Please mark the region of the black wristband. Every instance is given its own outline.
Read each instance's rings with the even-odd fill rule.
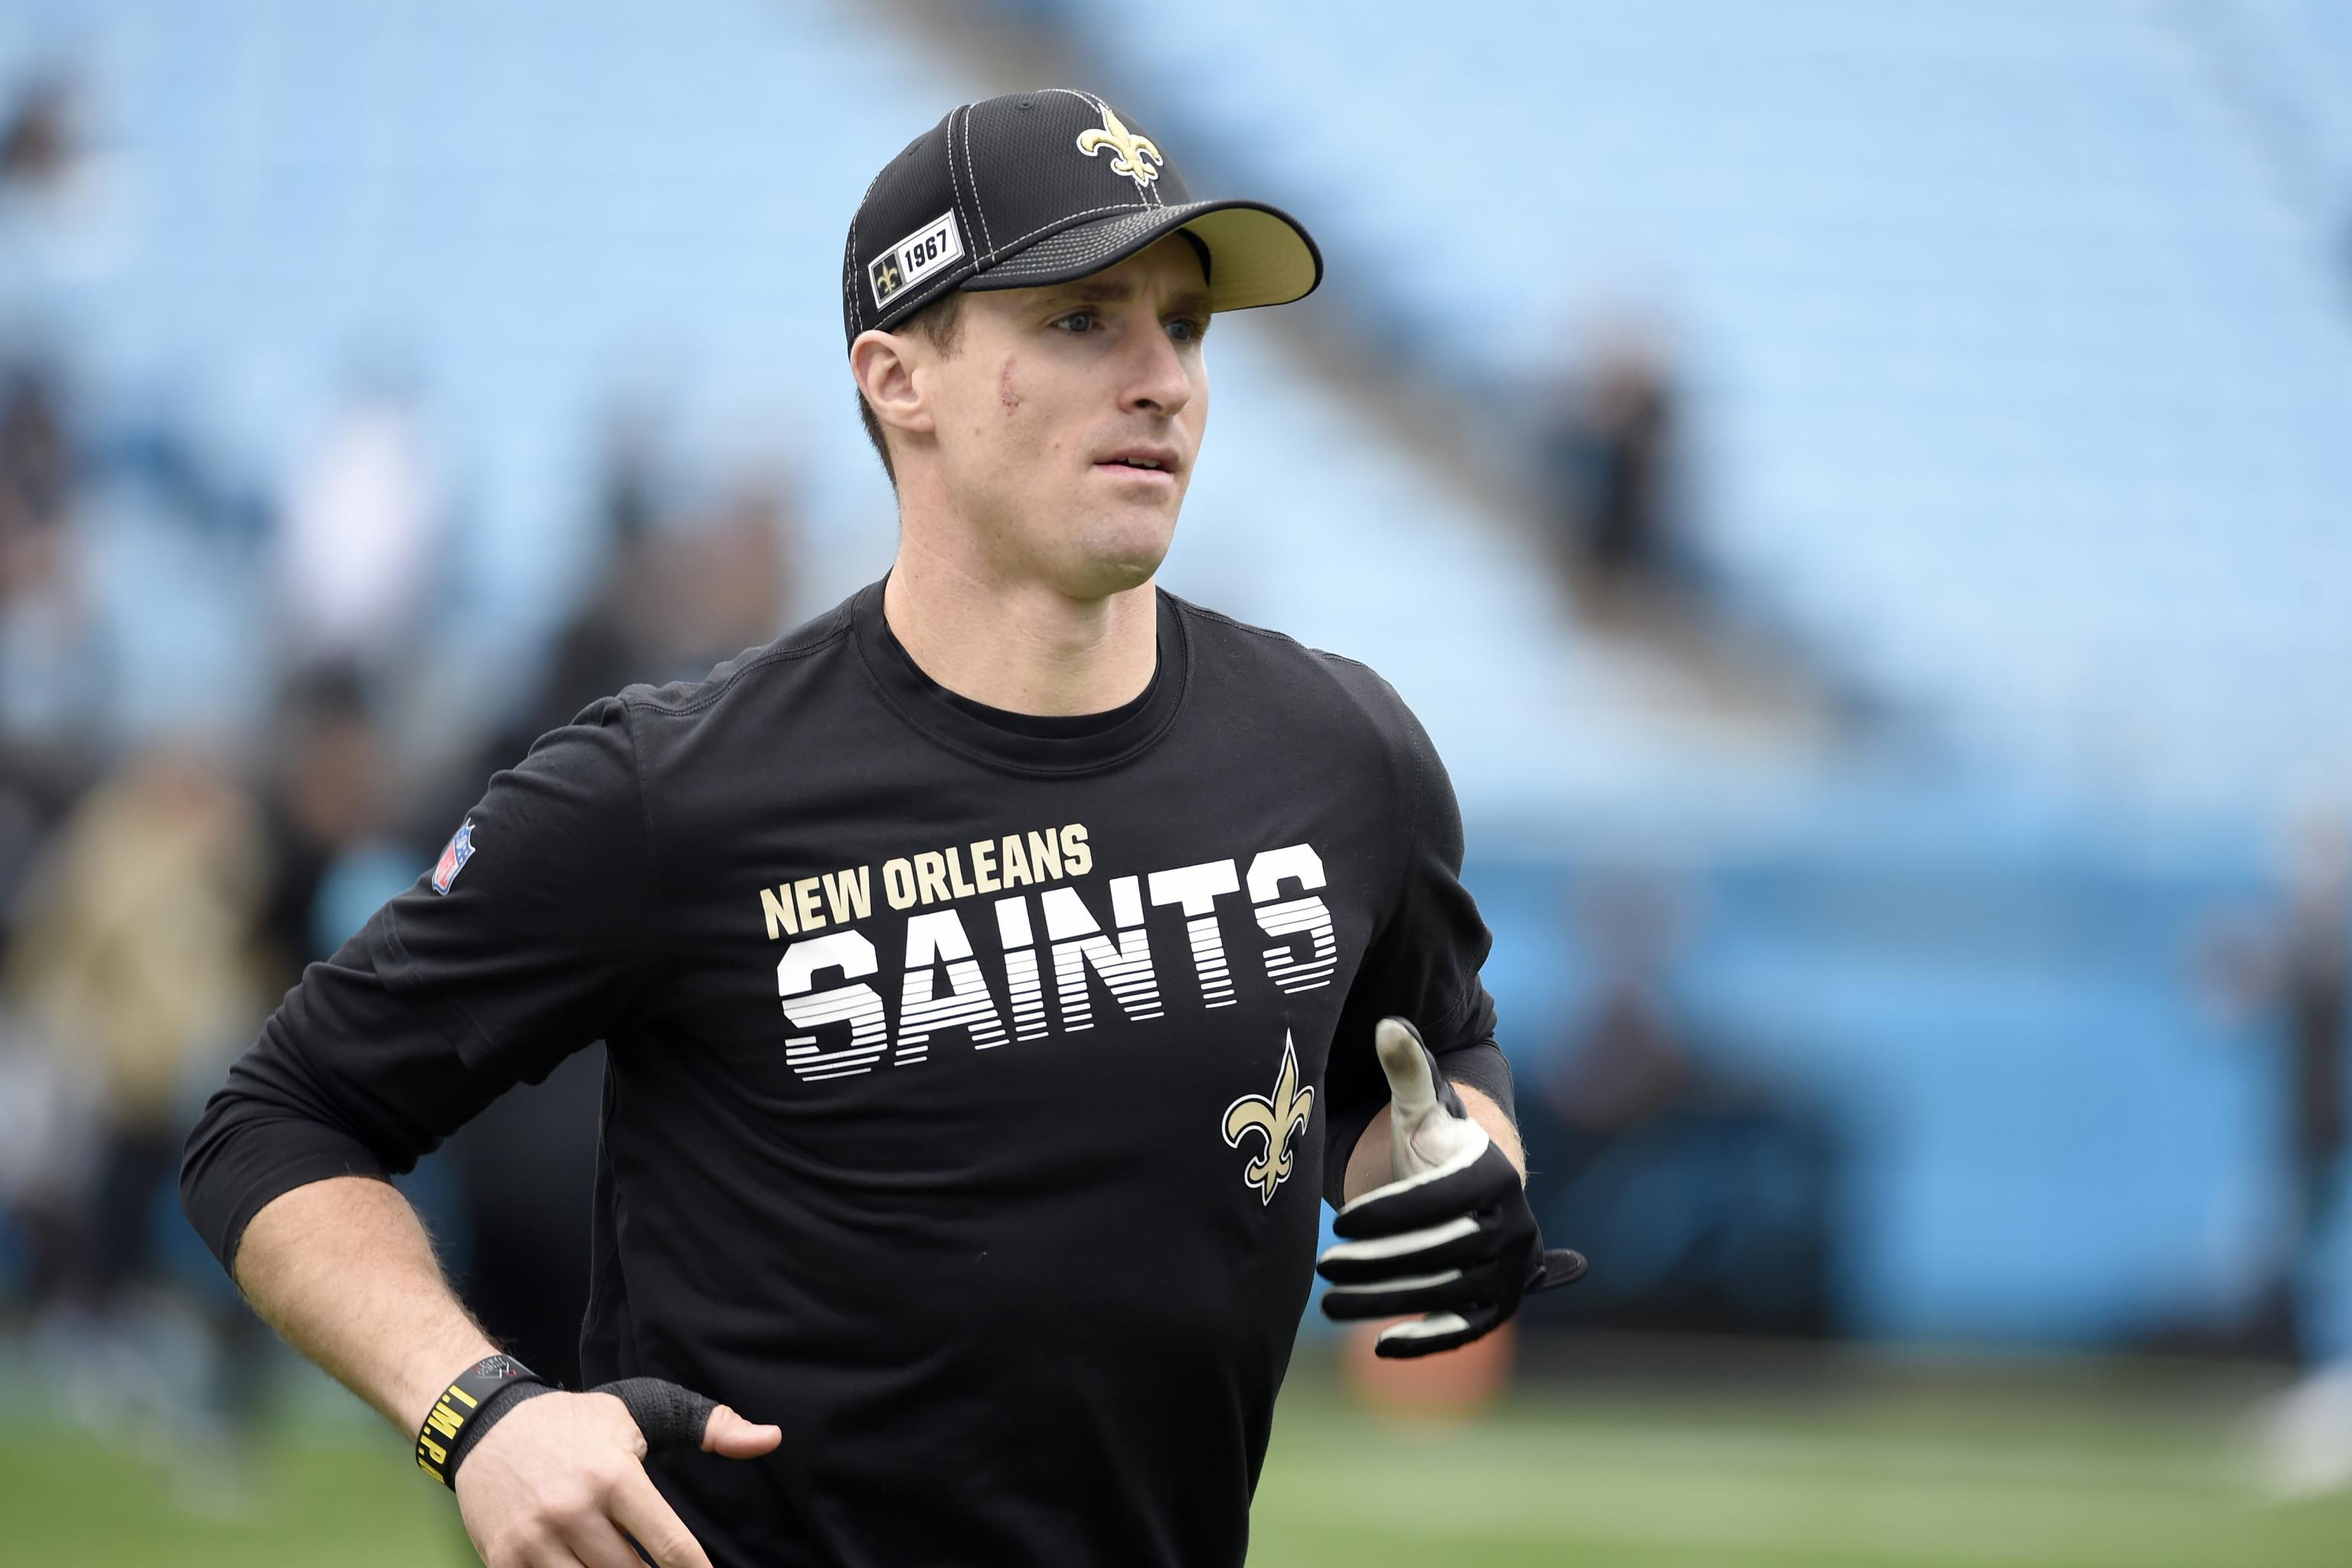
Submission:
[[[494,1354],[475,1363],[450,1384],[436,1401],[417,1435],[415,1452],[419,1468],[454,1490],[456,1474],[461,1458],[489,1427],[517,1403],[534,1394],[554,1392],[523,1364],[505,1354]]]

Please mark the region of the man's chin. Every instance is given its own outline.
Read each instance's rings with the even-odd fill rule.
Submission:
[[[1068,563],[1073,578],[1087,584],[1087,596],[1099,596],[1129,590],[1150,581],[1164,560],[1172,541],[1172,520],[1115,517],[1099,520],[1087,531],[1079,555]]]
[[[1067,579],[1072,598],[1100,598],[1132,590],[1150,582],[1165,555],[1164,550],[1148,556],[1131,555],[1091,559],[1074,564]]]

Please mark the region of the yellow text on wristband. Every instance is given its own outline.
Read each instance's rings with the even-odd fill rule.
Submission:
[[[459,1436],[491,1396],[503,1387],[519,1381],[539,1382],[535,1374],[513,1357],[495,1353],[478,1362],[445,1388],[428,1413],[416,1436],[415,1455],[420,1469],[447,1486],[454,1455],[457,1452]]]

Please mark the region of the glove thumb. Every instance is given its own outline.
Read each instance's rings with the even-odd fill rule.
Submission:
[[[1417,1121],[1437,1104],[1442,1074],[1414,1026],[1401,1017],[1381,1018],[1375,1029],[1375,1050],[1389,1085],[1391,1102],[1401,1116]]]
[[[1375,1028],[1375,1049],[1390,1088],[1391,1127],[1391,1181],[1400,1181],[1475,1157],[1488,1142],[1486,1132],[1469,1118],[1459,1098],[1412,1023],[1394,1016],[1381,1019]]]

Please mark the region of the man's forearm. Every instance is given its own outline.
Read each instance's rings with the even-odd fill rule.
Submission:
[[[294,1187],[266,1205],[248,1224],[236,1255],[235,1278],[257,1311],[293,1346],[383,1413],[396,1427],[414,1433],[453,1375],[496,1348],[445,1281],[423,1226],[405,1198],[387,1183],[365,1177],[340,1177]]]
[[[1349,1201],[1391,1181],[1391,1143],[1392,1133],[1391,1118],[1385,1108],[1368,1125],[1349,1158],[1344,1180],[1343,1199]],[[1471,1086],[1456,1084],[1465,1110],[1489,1135],[1518,1172],[1523,1184],[1526,1178],[1526,1162],[1518,1133],[1509,1118],[1491,1098]]]

